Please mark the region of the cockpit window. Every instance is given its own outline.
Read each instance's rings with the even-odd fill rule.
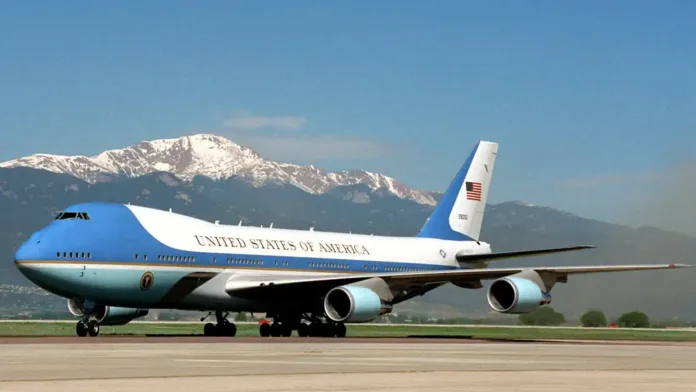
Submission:
[[[90,220],[90,218],[88,214],[83,212],[61,212],[56,216],[55,220],[66,220],[73,219]]]

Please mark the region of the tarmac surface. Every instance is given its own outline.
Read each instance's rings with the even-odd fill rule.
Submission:
[[[538,342],[487,342],[482,340],[439,338],[349,338],[343,339],[301,338],[234,338],[101,336],[96,338],[60,337],[0,338],[0,392],[45,390],[78,392],[87,391],[227,391],[398,391],[403,392],[431,390],[446,391],[538,391],[543,389],[554,391],[696,391],[696,344],[675,342],[638,343],[632,342],[569,342],[557,341],[553,344]]]

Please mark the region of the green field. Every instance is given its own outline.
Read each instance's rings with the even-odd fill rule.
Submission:
[[[412,326],[372,325],[360,324],[348,326],[347,337],[387,337],[432,336],[467,337],[481,339],[570,339],[668,341],[696,341],[696,331],[686,331],[663,329],[611,329],[559,328],[460,326]],[[101,326],[100,335],[202,335],[203,324],[171,323],[131,323],[123,326]],[[8,322],[0,324],[0,336],[75,336],[75,322]],[[238,324],[237,336],[259,336],[257,324]]]

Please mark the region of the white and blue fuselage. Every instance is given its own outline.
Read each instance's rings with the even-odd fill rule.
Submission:
[[[454,256],[459,252],[488,253],[490,248],[487,243],[472,241],[452,241],[429,238],[391,237],[218,224],[171,212],[137,206],[105,203],[84,203],[68,207],[47,226],[34,234],[17,252],[15,257],[22,271],[30,280],[56,294],[68,298],[88,298],[95,302],[124,307],[210,310],[212,303],[230,311],[264,311],[266,303],[231,296],[223,290],[207,290],[204,285],[193,288],[177,286],[186,277],[196,273],[220,274],[227,280],[243,281],[247,278],[272,275],[306,277],[328,275],[454,270],[460,268]],[[141,280],[145,273],[152,273],[152,281],[141,289]]]

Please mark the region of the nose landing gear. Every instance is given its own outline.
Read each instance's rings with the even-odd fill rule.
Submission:
[[[98,336],[100,331],[100,327],[99,323],[95,320],[91,320],[87,321],[86,320],[82,320],[77,323],[76,328],[76,332],[78,336],[83,337],[87,335],[94,337]]]
[[[84,337],[88,335],[92,337],[98,336],[100,331],[100,325],[98,321],[99,317],[97,309],[95,310],[96,305],[93,301],[73,299],[68,299],[68,309],[73,315],[81,317],[81,320],[76,323],[76,334],[80,337]]]

